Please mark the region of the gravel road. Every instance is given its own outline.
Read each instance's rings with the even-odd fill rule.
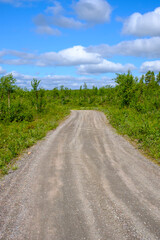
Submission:
[[[114,130],[110,127],[103,113],[96,111],[72,111],[70,117],[54,131],[51,131],[46,138],[38,143],[29,150],[31,154],[26,154],[18,161],[19,166],[18,170],[12,172],[0,181],[0,239],[4,240],[116,240],[139,240],[153,240],[160,239],[160,171],[159,167],[151,162],[143,156],[128,142],[122,137],[116,134]]]

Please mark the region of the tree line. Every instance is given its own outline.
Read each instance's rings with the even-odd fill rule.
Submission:
[[[33,79],[31,83],[32,90],[22,89],[16,85],[16,80],[12,74],[7,75],[0,78],[0,121],[7,123],[15,121],[19,122],[24,121],[32,121],[38,116],[50,110],[50,109],[54,104],[59,105],[65,105],[70,108],[75,107],[99,107],[97,106],[107,107],[108,104],[115,105],[120,108],[130,107],[135,109],[140,112],[152,111],[152,110],[160,108],[160,71],[156,76],[153,71],[149,71],[139,79],[133,76],[130,71],[126,74],[117,74],[115,80],[116,86],[105,86],[98,89],[95,85],[92,89],[88,89],[86,83],[77,90],[72,90],[62,86],[59,88],[55,88],[51,90],[45,90],[39,87],[40,81],[41,80]]]

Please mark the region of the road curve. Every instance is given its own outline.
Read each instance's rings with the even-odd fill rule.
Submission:
[[[46,138],[31,148],[31,154],[23,157],[19,163],[19,169],[7,175],[4,179],[0,181],[1,186],[0,191],[0,239],[5,240],[116,240],[153,240],[160,239],[160,174],[159,167],[148,160],[143,156],[128,142],[122,137],[116,134],[114,130],[107,124],[104,114],[96,111],[72,111],[70,117],[54,131],[50,132]]]

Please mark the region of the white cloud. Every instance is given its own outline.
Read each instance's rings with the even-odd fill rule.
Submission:
[[[16,85],[18,85],[18,86],[23,88],[26,87],[30,89],[31,89],[31,80],[32,82],[33,78],[37,78],[37,77],[36,75],[32,75],[22,74],[16,71],[12,71],[7,73],[6,74],[6,75],[10,74],[14,75],[13,76],[16,80]]]
[[[125,41],[121,42],[116,45],[112,46],[106,45],[108,44],[103,44],[101,45],[88,47],[86,50],[90,52],[93,52],[98,53],[103,57],[110,57],[114,55],[129,56],[141,57],[156,58],[160,57],[160,37],[152,37],[154,38],[144,39],[138,39],[129,41]]]
[[[14,71],[11,72],[13,75],[15,79],[16,77],[16,84],[21,87],[26,87],[30,89],[31,89],[31,82],[33,79],[34,78],[41,80],[40,87],[42,87],[46,89],[52,89],[56,87],[60,87],[62,85],[69,88],[76,89],[83,85],[84,83],[85,82],[89,88],[92,88],[92,86],[103,87],[101,86],[110,85],[115,85],[114,81],[110,78],[108,77],[104,77],[100,79],[87,77],[83,76],[79,77],[76,77],[68,75],[47,75],[42,77],[35,75],[28,75],[22,74],[18,72]]]
[[[48,26],[48,22],[45,16],[46,15],[40,14],[39,14],[33,19],[33,23],[34,22],[36,26]]]
[[[41,67],[56,66],[77,66],[80,74],[96,74],[112,72],[112,73],[119,72],[124,72],[128,71],[128,69],[132,70],[135,69],[134,65],[130,64],[123,65],[119,63],[114,63],[107,60],[103,58],[102,57],[99,53],[93,52],[89,52],[85,47],[81,46],[74,46],[74,47],[62,50],[58,52],[48,52],[40,54],[34,54],[21,52],[10,50],[4,50],[0,52],[1,57],[0,62],[1,64],[18,65],[32,65]],[[5,58],[4,51],[5,52],[10,55],[8,59]],[[12,57],[15,56],[15,58]]]
[[[59,52],[59,56],[60,56],[64,59],[63,62],[66,65],[73,65],[86,64],[99,63],[101,61],[101,57],[100,55],[96,53],[92,53],[86,52],[85,48],[82,46],[74,46],[73,48],[69,48],[61,51]]]
[[[124,34],[130,35],[134,35],[139,37],[146,36],[160,36],[160,7],[159,7],[154,10],[154,11],[143,14],[137,13],[132,14],[129,18],[124,21],[124,24],[122,32]]]
[[[119,53],[119,55],[131,56],[142,57],[160,57],[160,37],[152,37],[154,38],[146,39],[138,39],[130,41],[125,41],[120,43],[113,48],[115,55],[118,51]]]
[[[42,14],[40,14],[36,16],[33,21],[34,21],[34,22],[36,26],[35,32],[39,34],[52,35],[53,35],[57,36],[61,34],[61,32],[57,29],[50,26],[49,26],[47,18]]]
[[[1,57],[9,55],[21,58],[28,59],[33,59],[37,56],[36,55],[32,53],[28,53],[15,50],[11,50],[5,49],[1,51],[0,52],[0,57]]]
[[[48,52],[41,54],[36,54],[28,53],[12,50],[4,50],[0,51],[0,64],[19,65],[35,65],[44,67],[47,66],[74,66],[82,64],[88,64],[99,63],[102,59],[100,55],[101,54],[87,52],[86,49],[82,46],[74,46],[74,47],[62,50],[58,52]]]
[[[48,52],[40,55],[38,60],[37,63],[38,66],[74,66],[82,64],[87,64],[98,63],[101,61],[101,57],[100,55],[96,53],[92,53],[86,52],[85,48],[81,46],[75,46],[72,48],[65,49],[57,53],[55,52]]]
[[[19,79],[27,81],[31,81],[32,79],[36,77],[36,76],[22,74],[17,72],[18,71],[13,71],[9,73],[12,73],[13,77]]]
[[[156,60],[158,61],[147,61],[142,64],[140,68],[140,71],[143,73],[145,73],[150,70],[150,71],[154,71],[155,73],[160,72],[160,60]]]
[[[80,77],[67,76],[63,75],[49,75],[42,78],[42,82],[44,87],[47,88],[51,89],[55,87],[60,87],[61,85],[65,85],[63,86],[74,89],[80,88],[81,85],[82,87],[84,83],[86,83],[88,87],[88,88],[92,88],[94,86],[100,87],[108,85],[115,85],[114,81],[110,78],[109,77],[101,78],[93,78],[84,76]]]
[[[64,10],[60,3],[56,1],[52,7],[48,7],[45,11],[46,15],[42,14],[37,15],[33,20],[36,26],[35,32],[39,34],[53,35],[57,35],[57,36],[61,34],[60,30],[54,28],[56,27],[54,26],[62,28],[75,29],[83,28],[84,24],[77,20],[71,17],[67,17],[63,15]]]
[[[103,59],[101,63],[97,64],[83,65],[82,65],[78,68],[78,72],[81,74],[85,75],[92,74],[111,73],[126,72],[129,70],[134,70],[135,68],[135,66],[131,64],[121,65],[123,64],[117,63],[116,63]]]
[[[33,65],[34,63],[34,61],[25,59],[18,58],[20,59],[10,59],[0,60],[0,63],[10,65],[18,65],[16,66],[21,65]]]
[[[52,28],[49,26],[45,26],[41,25],[43,26],[37,26],[36,31],[38,34],[54,35],[57,36],[61,35],[61,32],[57,29]]]
[[[102,23],[109,21],[111,12],[111,7],[107,1],[103,0],[79,0],[74,6],[75,11],[79,19],[85,20],[85,21],[93,24]]]
[[[66,12],[60,3],[61,2],[55,1],[53,2],[53,6],[49,7],[45,10],[45,14],[40,14],[35,17],[33,21],[37,27],[36,31],[37,33],[42,32],[45,34],[53,35],[53,29],[52,27],[54,26],[62,28],[75,29],[79,29],[93,25],[102,23],[107,22],[109,21],[111,12],[111,7],[107,1],[105,0],[79,0],[78,2],[73,4],[72,7],[72,13]],[[72,14],[74,17],[69,16]]]
[[[5,71],[0,65],[0,75],[1,75],[6,73],[6,69]]]
[[[78,21],[73,18],[62,16],[60,16],[56,17],[58,16],[50,18],[50,23],[56,26],[63,28],[74,29],[78,29],[83,27],[85,25],[79,21]]]
[[[54,6],[50,7],[49,7],[44,11],[47,13],[52,13],[53,15],[57,15],[61,14],[64,10],[61,4],[59,3],[61,2],[55,1],[54,2]]]
[[[82,28],[85,25],[80,22],[80,21],[73,19],[75,18],[67,17],[60,15],[46,16],[42,14],[38,14],[33,20],[37,27],[38,28],[42,27],[41,28],[45,27],[47,29],[48,26],[48,29],[53,29],[52,26],[61,27],[61,28],[76,29]],[[49,32],[45,31],[47,32],[45,33],[50,35],[50,30]],[[36,31],[37,33],[37,28]],[[59,29],[58,31],[60,32]]]
[[[35,60],[37,56],[35,54],[23,52],[18,51],[14,50],[3,50],[1,51],[0,52],[0,62],[1,64],[18,65],[30,65],[35,63]]]

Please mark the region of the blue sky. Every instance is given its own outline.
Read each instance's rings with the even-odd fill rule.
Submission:
[[[33,78],[40,79],[42,88],[50,89],[63,85],[70,88],[77,88],[85,82],[87,83],[88,87],[96,86],[113,85],[116,73],[123,73],[131,70],[134,75],[139,76],[151,69],[156,73],[160,71],[160,3],[157,1],[141,0],[130,1],[126,4],[126,0],[82,0],[54,1],[50,0],[46,1],[38,0],[0,0],[0,18],[1,22],[0,29],[1,34],[0,41],[0,75],[12,73],[17,80],[17,84],[22,87],[30,87],[30,83]]]

